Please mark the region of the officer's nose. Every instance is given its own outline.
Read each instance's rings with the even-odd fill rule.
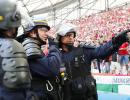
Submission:
[[[69,35],[70,39],[74,39],[74,38],[71,34],[70,37]]]
[[[47,33],[46,31],[46,36],[51,37],[51,35],[49,31]]]

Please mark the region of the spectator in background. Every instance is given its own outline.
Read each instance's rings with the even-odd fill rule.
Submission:
[[[119,62],[117,62],[118,57],[117,52],[112,55],[112,59],[110,67],[110,73],[113,74],[120,74],[121,72],[121,67]]]
[[[122,68],[123,66],[127,68],[125,69],[128,70],[129,57],[128,53],[129,55],[128,50],[128,46],[129,46],[128,42],[123,43],[120,47],[118,52],[119,56],[119,62]]]

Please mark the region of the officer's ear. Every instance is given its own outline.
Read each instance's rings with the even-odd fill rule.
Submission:
[[[65,38],[61,36],[59,39],[59,42],[62,43],[62,42],[64,39]]]

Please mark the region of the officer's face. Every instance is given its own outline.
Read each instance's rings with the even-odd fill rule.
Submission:
[[[45,27],[39,27],[38,29],[38,33],[41,40],[46,41],[48,38],[48,34],[47,36],[48,29]]]
[[[73,44],[74,42],[74,33],[67,33],[66,35],[61,38],[61,42],[64,44]]]
[[[16,33],[16,28],[11,28],[5,32],[5,36],[9,38],[16,38],[17,32]]]

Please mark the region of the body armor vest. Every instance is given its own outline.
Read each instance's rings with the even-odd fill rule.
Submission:
[[[83,56],[78,56],[80,57],[76,57],[73,59],[74,60],[68,63],[65,63],[65,67],[67,67],[66,70],[67,73],[69,78],[76,79],[74,78],[82,77],[83,75],[83,77],[89,74],[90,74],[89,70],[88,70],[84,60]]]
[[[91,61],[87,60],[86,62],[85,57],[85,56],[83,52],[83,49],[82,48],[78,48],[76,49],[71,52],[70,51],[70,56],[68,57],[63,58],[64,61],[65,59],[65,63],[66,71],[69,76],[69,77],[74,78],[81,77],[82,76],[91,75],[91,66],[90,68],[91,64]]]
[[[1,68],[0,76],[3,76],[1,77],[0,78],[2,79],[0,79],[3,85],[8,88],[15,89],[27,88],[30,87],[31,77],[29,69],[27,60],[25,52],[23,46],[15,40],[13,39],[0,39],[0,49],[1,65],[0,70]]]
[[[40,45],[40,43],[36,40],[31,38],[27,38],[22,42],[24,43],[22,43],[25,49],[27,57],[28,56],[29,57],[33,57],[37,56],[42,55],[42,51]]]

